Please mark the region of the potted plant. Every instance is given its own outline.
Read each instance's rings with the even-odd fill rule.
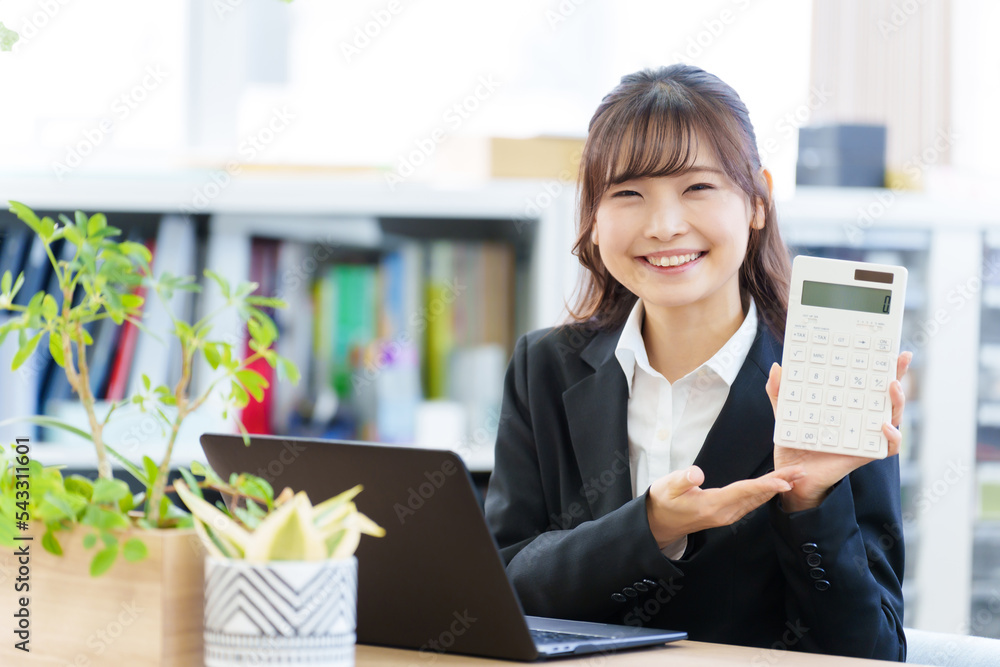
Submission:
[[[358,511],[352,499],[362,490],[359,485],[313,507],[306,494],[285,488],[276,499],[267,481],[249,474],[234,475],[225,483],[209,467],[192,465],[193,474],[182,470],[186,482],[178,480],[174,487],[194,516],[196,529],[208,553],[205,571],[205,663],[207,667],[226,667],[251,664],[317,665],[353,665],[357,606],[357,562],[354,554],[362,534],[382,537],[384,530]],[[204,499],[201,488],[213,488],[231,500],[226,504],[212,505]],[[205,478],[201,483],[195,481],[193,473]]]
[[[33,575],[22,589],[30,605],[8,595],[0,598],[1,615],[31,614],[20,646],[7,641],[0,648],[0,663],[15,655],[21,664],[44,655],[71,663],[80,656],[101,662],[112,656],[135,665],[189,665],[193,654],[200,659],[203,555],[189,512],[173,504],[166,494],[171,456],[184,420],[213,396],[221,401],[223,418],[261,396],[269,382],[249,366],[261,358],[294,382],[299,378],[296,367],[273,350],[278,330],[262,307],[283,307],[282,301],[254,295],[255,283],[232,286],[214,272],[204,272],[224,296],[224,307],[191,324],[175,317],[168,305],[174,290],[199,290],[193,277],[150,274],[150,253],[142,244],[115,240],[121,231],[109,225],[103,214],[41,219],[25,205],[11,201],[10,210],[31,229],[44,246],[55,275],[58,293],[37,292],[22,306],[14,300],[25,279],[7,272],[0,279],[0,310],[14,314],[0,326],[0,341],[13,334],[19,339],[11,370],[16,370],[42,348],[63,370],[87,417],[86,429],[43,415],[25,415],[24,420],[69,431],[89,441],[95,452],[96,479],[61,475],[60,466],[45,467],[31,459],[26,443],[17,442],[0,451],[0,545],[28,550]],[[181,351],[180,380],[173,386],[153,386],[144,375],[144,388],[133,396],[101,407],[95,399],[86,352],[93,341],[86,325],[102,320],[142,327],[143,288],[163,301],[172,322],[171,330],[152,333],[177,337]],[[142,411],[159,421],[166,434],[166,447],[159,464],[146,454],[138,464],[121,455],[103,436],[109,421],[130,409]],[[222,310],[235,308],[249,329],[252,354],[242,359],[230,343],[212,337],[211,324]],[[200,395],[190,394],[193,369],[203,359],[214,374]],[[112,457],[144,487],[141,493],[132,494],[127,484],[111,475]],[[59,241],[76,249],[57,258],[52,247]],[[0,580],[16,570],[0,561]],[[90,579],[108,572],[99,582]]]

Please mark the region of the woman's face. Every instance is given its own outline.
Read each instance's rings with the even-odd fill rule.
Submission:
[[[696,304],[709,306],[739,303],[738,273],[745,255],[754,211],[746,195],[724,172],[710,151],[702,149],[697,154],[689,171],[673,176],[639,178],[611,186],[601,199],[596,214],[594,238],[605,266],[620,283],[643,300],[647,307],[671,308]],[[756,219],[762,226],[764,218],[761,206]]]

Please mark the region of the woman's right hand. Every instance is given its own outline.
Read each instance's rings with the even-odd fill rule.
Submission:
[[[773,471],[758,478],[738,481],[721,488],[703,489],[699,487],[704,481],[704,472],[697,466],[693,466],[675,471],[658,479],[651,485],[647,499],[647,516],[652,533],[661,549],[687,535],[705,529],[729,525],[734,523],[779,493],[790,491],[796,481],[806,475],[801,467],[795,466]]]

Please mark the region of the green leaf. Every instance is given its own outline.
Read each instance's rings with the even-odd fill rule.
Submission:
[[[258,402],[262,401],[265,389],[270,386],[267,380],[255,370],[249,369],[244,369],[236,372],[236,376],[239,381],[254,398]]]
[[[118,544],[118,540],[116,536],[111,533],[107,532],[101,532],[100,538],[104,545],[109,547]]]
[[[88,533],[83,540],[83,546],[87,549],[91,549],[97,542],[97,535],[93,533]]]
[[[249,397],[246,390],[239,384],[234,381],[231,384],[231,396],[236,407],[243,408],[249,404]]]
[[[81,520],[82,523],[104,531],[127,528],[129,525],[128,521],[123,515],[96,505],[88,505],[84,516]]]
[[[149,391],[151,386],[151,382],[149,377],[144,372],[141,377],[142,377],[142,381],[146,391]]]
[[[87,225],[88,235],[92,236],[107,226],[107,221],[106,216],[102,213],[98,213],[90,217]]]
[[[106,572],[113,564],[118,554],[118,547],[115,545],[104,548],[97,553],[91,563],[90,570],[91,577],[97,577]]]
[[[8,270],[3,273],[3,277],[0,280],[0,293],[4,294],[8,293],[11,289],[12,285],[12,274],[10,270]]]
[[[301,377],[298,367],[290,359],[283,357],[279,357],[279,364],[278,369],[280,378],[290,381],[293,385],[297,385]]]
[[[183,467],[179,469],[181,475],[187,484],[192,493],[198,497],[204,499],[203,493],[192,473]]]
[[[56,318],[58,314],[58,306],[54,297],[50,294],[45,294],[42,303],[42,314],[46,319],[51,320]]]
[[[46,531],[42,538],[42,544],[44,549],[52,554],[61,556],[63,552],[60,544],[50,529]]]
[[[130,495],[130,491],[128,485],[123,480],[102,478],[97,480],[94,486],[91,502],[95,504],[116,503],[124,497]]]
[[[19,39],[18,33],[7,28],[0,21],[0,51],[4,51],[8,52],[11,51],[14,45]]]
[[[93,495],[93,491],[94,487],[92,482],[88,479],[80,475],[71,475],[65,479],[64,486],[67,492],[74,493],[84,498],[89,502]]]
[[[132,294],[130,293],[121,295],[121,304],[127,309],[136,309],[141,307],[144,302],[144,298],[137,294]]]
[[[44,493],[43,502],[48,504],[58,512],[57,516],[50,517],[56,519],[69,518],[76,518],[76,510],[70,504],[67,498],[66,498],[51,491]],[[43,509],[41,506],[39,509]]]
[[[69,242],[78,247],[82,246],[84,243],[84,237],[81,231],[76,226],[66,226],[64,229],[65,239]]]
[[[221,361],[221,357],[218,351],[216,344],[212,343],[206,343],[202,348],[206,360],[213,370],[217,370]]]
[[[50,332],[48,341],[49,345],[49,351],[53,359],[59,367],[65,368],[65,363],[63,349],[61,343],[61,337],[54,332]]]
[[[255,306],[277,308],[287,308],[288,304],[282,299],[273,297],[259,296],[247,296],[246,302]]]
[[[218,285],[224,299],[228,301],[231,297],[231,293],[229,283],[219,274],[209,269],[204,269],[204,275],[215,281]]]
[[[144,455],[142,461],[148,482],[146,488],[150,488],[154,485],[159,472],[157,464],[148,455]]]
[[[145,559],[148,554],[147,546],[138,538],[133,537],[126,541],[123,548],[123,555],[127,562],[136,562]]]
[[[42,236],[42,230],[41,223],[34,211],[22,203],[14,201],[9,201],[10,206],[9,210],[17,216],[21,220],[27,224],[37,235]]]
[[[20,346],[17,352],[14,356],[12,362],[11,370],[17,370],[36,349],[42,335],[41,331],[25,343]]]

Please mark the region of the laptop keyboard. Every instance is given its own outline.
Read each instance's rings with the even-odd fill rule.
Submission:
[[[568,641],[584,641],[607,638],[600,635],[586,634],[580,634],[530,629],[530,633],[532,637],[536,642],[546,643]]]

